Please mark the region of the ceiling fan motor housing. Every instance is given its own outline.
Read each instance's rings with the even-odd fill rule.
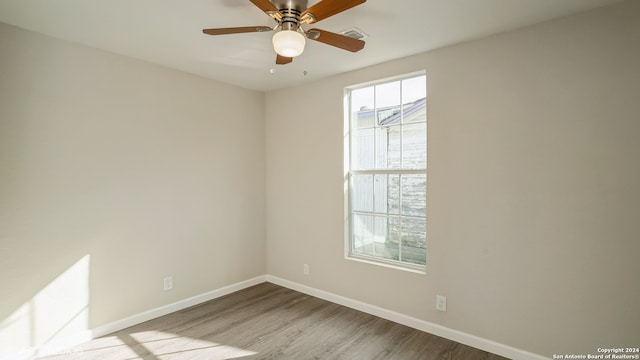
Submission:
[[[276,19],[283,30],[298,30],[304,32],[299,25],[312,23],[316,21],[316,19],[314,15],[307,11],[308,0],[272,0],[271,3],[278,9],[278,13],[271,15]]]
[[[301,11],[294,9],[280,9],[280,13],[282,17],[280,24],[282,30],[290,30],[297,31],[299,27],[300,23],[300,19]]]
[[[297,10],[300,12],[304,11],[308,6],[308,1],[306,0],[272,0],[271,2],[276,8],[280,10],[285,9],[292,9]]]

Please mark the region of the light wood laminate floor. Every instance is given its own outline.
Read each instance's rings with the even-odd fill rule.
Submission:
[[[352,309],[269,283],[263,283],[235,293],[180,311],[129,328],[79,346],[77,353],[44,357],[48,360],[73,359],[127,360],[142,359],[146,360],[221,359],[354,359],[359,360],[382,359],[444,359],[497,360],[505,358],[423,332]]]

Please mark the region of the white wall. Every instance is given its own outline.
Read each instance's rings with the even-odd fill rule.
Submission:
[[[87,326],[93,328],[138,313],[260,275],[265,274],[264,94],[234,87],[124,57],[57,40],[0,24],[0,274],[0,333],[6,332],[0,340],[7,340],[8,326],[47,322],[33,316],[43,311],[37,306],[54,306],[46,313],[57,313],[71,290],[86,291],[90,285]],[[89,281],[84,281],[84,290],[57,285],[71,266],[89,254]],[[42,297],[50,283],[60,287],[63,299],[47,299],[24,313],[19,313]],[[27,339],[17,336],[28,345],[40,345],[48,334],[33,335],[37,329],[27,329]],[[174,276],[174,289],[166,292],[162,289],[163,276]],[[17,322],[5,321],[13,316]]]
[[[639,221],[640,217],[640,40],[640,2],[630,0],[621,4],[511,32],[387,63],[298,87],[269,93],[266,98],[267,200],[267,268],[269,274],[549,357],[553,354],[596,353],[598,347],[636,346],[640,327],[640,260]],[[342,94],[345,86],[424,69],[428,72],[428,275],[421,275],[345,260],[343,235]],[[436,293],[448,296],[448,313],[440,313],[434,310]],[[310,276],[302,275],[302,263],[310,264]]]

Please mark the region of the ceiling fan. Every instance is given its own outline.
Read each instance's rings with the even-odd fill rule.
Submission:
[[[207,29],[202,30],[204,34],[213,35],[221,35],[243,33],[275,31],[272,39],[273,47],[277,54],[276,63],[281,65],[291,63],[293,58],[302,54],[307,39],[313,40],[349,51],[356,52],[364,48],[365,42],[348,36],[315,28],[304,30],[301,25],[312,24],[366,2],[366,0],[322,0],[309,8],[307,6],[309,0],[249,0],[255,5],[276,21],[277,25],[272,28],[268,26],[255,26]]]

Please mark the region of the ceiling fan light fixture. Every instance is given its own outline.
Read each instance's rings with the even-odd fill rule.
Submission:
[[[248,0],[278,23],[274,28],[266,26],[251,26],[203,29],[203,33],[209,35],[220,35],[274,31],[272,42],[274,50],[277,54],[275,64],[282,65],[293,62],[293,58],[299,56],[304,52],[307,38],[321,43],[352,52],[358,52],[364,48],[365,43],[360,37],[365,38],[360,32],[347,35],[314,28],[306,30],[301,26],[317,22],[350,9],[367,1],[368,0],[312,0],[315,4],[308,8],[308,0]]]
[[[276,32],[273,36],[272,41],[275,52],[279,55],[291,58],[301,55],[304,50],[306,39],[303,33],[296,30],[288,30],[284,29]]]

